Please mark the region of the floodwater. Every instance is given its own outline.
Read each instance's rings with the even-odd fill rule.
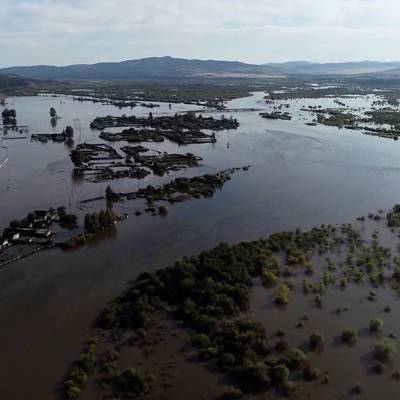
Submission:
[[[251,164],[250,171],[238,171],[213,198],[192,201],[172,206],[166,218],[148,216],[134,217],[135,203],[124,202],[118,209],[131,215],[114,234],[99,239],[97,243],[72,252],[62,253],[58,250],[41,253],[8,266],[0,271],[0,341],[1,345],[0,390],[3,398],[21,400],[58,398],[54,388],[66,372],[68,364],[76,358],[87,335],[88,326],[101,308],[124,288],[139,272],[164,266],[186,255],[212,247],[222,241],[231,243],[258,238],[279,230],[307,228],[324,223],[339,223],[353,220],[358,216],[380,208],[388,208],[400,200],[400,143],[394,141],[325,126],[309,127],[302,118],[311,119],[309,113],[300,113],[301,103],[292,100],[293,121],[274,121],[262,119],[257,112],[239,112],[225,113],[238,119],[241,125],[238,130],[217,132],[217,144],[179,146],[169,142],[143,145],[159,150],[195,153],[203,158],[203,166],[162,178],[150,176],[141,181],[125,180],[110,182],[116,190],[134,190],[150,183],[158,183],[183,174],[189,176]],[[71,180],[72,164],[69,159],[69,150],[63,143],[33,143],[28,140],[4,140],[0,144],[7,147],[9,160],[0,170],[0,226],[5,227],[11,219],[24,217],[29,210],[64,205],[72,211],[82,213],[104,207],[103,201],[78,207],[78,201],[104,194],[107,183],[94,183]],[[50,125],[49,108],[54,106],[61,117],[55,130],[60,132],[67,124],[75,128],[75,143],[100,142],[97,131],[90,130],[89,124],[96,116],[129,114],[144,115],[151,111],[154,115],[196,109],[189,105],[173,105],[171,111],[166,104],[151,110],[146,108],[122,109],[107,105],[75,102],[68,97],[25,97],[9,98],[7,108],[16,108],[19,125],[29,125],[32,133],[51,133],[55,129]],[[227,108],[251,107],[269,109],[263,101],[264,93],[255,93],[251,97],[230,101]],[[331,100],[317,100],[323,105]]]

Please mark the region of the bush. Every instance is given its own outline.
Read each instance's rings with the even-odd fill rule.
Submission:
[[[302,366],[307,359],[306,354],[305,356],[304,352],[297,348],[292,348],[288,351],[287,355],[288,359],[288,364],[290,368],[298,368]]]
[[[249,361],[245,361],[244,365],[241,366],[233,370],[233,376],[245,387],[253,390],[256,389],[264,389],[270,386],[270,382],[269,371],[267,367],[264,363],[254,363]]]
[[[192,341],[193,346],[199,348],[205,348],[210,346],[211,344],[211,340],[209,336],[205,334],[202,333],[195,336]]]
[[[116,384],[119,390],[124,393],[131,393],[136,395],[140,395],[146,392],[146,383],[144,378],[133,368],[129,368],[120,374],[117,378]]]
[[[79,398],[81,394],[81,390],[79,387],[75,386],[72,386],[68,388],[66,392],[66,398],[69,400],[75,400]]]
[[[379,318],[374,318],[370,321],[369,328],[370,332],[379,332],[382,330],[383,324],[382,320],[378,319]]]
[[[282,384],[282,388],[285,395],[286,396],[288,396],[296,390],[297,386],[297,385],[295,382],[287,380],[288,381],[283,382]]]
[[[277,364],[272,366],[270,371],[272,380],[276,383],[281,384],[288,381],[289,379],[290,374],[290,370],[284,364],[280,363]]]
[[[210,347],[200,349],[198,353],[198,356],[201,361],[208,361],[214,358],[218,355],[218,349],[215,347],[210,346]]]
[[[88,352],[83,354],[82,354],[77,362],[77,365],[88,374],[92,372],[94,368],[96,360],[96,357],[92,354]]]
[[[313,332],[310,337],[309,344],[312,349],[317,347],[321,345],[324,341],[324,339],[323,335],[317,332]]]
[[[387,362],[393,355],[397,350],[395,343],[390,340],[386,338],[378,342],[374,347],[374,357],[379,361],[383,362]]]
[[[262,283],[267,286],[269,286],[274,284],[277,282],[278,278],[272,271],[269,271],[265,269],[262,272],[261,277]]]
[[[357,340],[358,336],[358,332],[356,330],[352,329],[347,329],[343,331],[341,337],[342,341],[347,344],[354,344]]]
[[[280,287],[277,292],[275,302],[278,305],[286,305],[288,304],[288,300],[289,290],[287,286],[284,285]]]
[[[307,381],[312,381],[317,380],[320,376],[320,370],[317,368],[311,367],[310,365],[306,365],[303,369],[303,379]]]

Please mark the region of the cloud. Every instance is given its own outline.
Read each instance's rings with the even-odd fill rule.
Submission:
[[[351,54],[363,58],[391,58],[396,55],[395,44],[400,37],[400,2],[396,0],[285,0],[254,0],[247,2],[239,0],[19,0],[2,0],[0,11],[0,50],[5,50],[8,56],[7,64],[18,63],[30,64],[41,60],[57,64],[72,62],[92,62],[98,60],[134,58],[144,56],[165,54],[200,57],[232,58],[257,62],[294,58],[303,52],[303,58],[326,60],[345,59]],[[47,50],[41,54],[36,51],[40,48]],[[371,49],[364,45],[367,41],[371,43]],[[335,51],[330,53],[328,45]],[[231,41],[237,44],[235,49]]]

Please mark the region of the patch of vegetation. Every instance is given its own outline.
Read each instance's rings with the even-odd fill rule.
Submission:
[[[370,332],[380,332],[382,329],[383,325],[383,321],[377,318],[373,318],[370,322],[369,327]]]
[[[87,385],[88,378],[93,371],[96,363],[96,354],[98,342],[98,338],[94,337],[89,341],[87,349],[79,358],[73,365],[64,382],[64,391],[66,399],[70,400],[74,400],[79,398],[82,390]]]
[[[95,233],[100,230],[105,229],[114,225],[117,219],[116,215],[111,208],[107,208],[106,210],[102,210],[99,212],[90,213],[86,214],[84,222],[84,227],[86,232],[91,233]]]
[[[390,339],[384,338],[386,339],[383,339],[374,346],[374,356],[378,361],[383,362],[388,362],[393,355],[397,350],[396,344],[392,341]]]
[[[356,330],[352,329],[345,329],[342,333],[341,338],[344,343],[348,344],[352,344],[356,343],[358,337],[358,333]]]

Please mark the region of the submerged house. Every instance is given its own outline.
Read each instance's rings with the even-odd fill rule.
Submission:
[[[8,228],[3,231],[2,238],[3,241],[7,241],[9,246],[13,241],[17,241],[18,240],[20,236],[19,233],[14,232],[9,228]]]
[[[0,250],[1,250],[9,246],[10,244],[7,238],[2,235],[0,235]]]
[[[3,233],[3,235],[14,240],[15,240],[15,235],[17,235],[23,237],[43,238],[47,238],[51,236],[53,232],[49,229],[44,229],[22,228],[6,228]]]

